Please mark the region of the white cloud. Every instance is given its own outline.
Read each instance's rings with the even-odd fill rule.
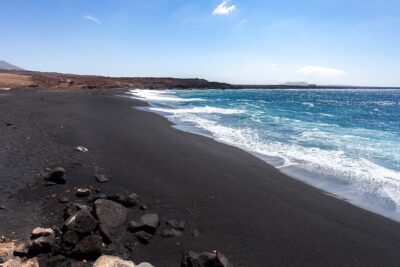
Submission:
[[[212,13],[215,15],[228,15],[232,12],[236,10],[236,6],[234,5],[228,5],[230,1],[231,0],[223,0],[221,4],[220,4],[214,9]]]
[[[329,78],[333,78],[341,76],[346,74],[346,72],[342,70],[318,66],[305,66],[296,71],[295,74],[307,76],[315,75]]]
[[[97,18],[93,16],[87,15],[83,17],[84,19],[94,22],[98,24],[101,24],[100,20]]]

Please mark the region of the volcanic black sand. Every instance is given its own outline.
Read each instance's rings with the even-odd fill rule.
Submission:
[[[245,152],[209,139],[175,130],[165,118],[132,108],[146,103],[115,95],[123,95],[123,91],[86,90],[82,91],[15,91],[0,97],[0,203],[7,209],[0,209],[0,234],[15,238],[25,237],[36,226],[62,225],[62,211],[65,204],[58,203],[59,196],[67,196],[72,200],[76,198],[73,191],[74,186],[94,185],[106,193],[120,192],[126,194],[136,192],[148,206],[148,212],[157,212],[162,219],[173,218],[183,219],[188,225],[183,237],[163,239],[157,236],[147,246],[139,244],[135,247],[132,259],[136,262],[147,261],[158,267],[169,267],[178,266],[183,252],[190,249],[199,252],[217,249],[226,255],[236,266],[400,266],[400,224],[358,208],[284,175],[264,162]],[[39,174],[45,167],[63,166],[67,171],[68,184],[49,187],[42,186]],[[98,172],[108,175],[110,182],[106,184],[97,184],[93,175]],[[88,147],[89,153],[81,153],[74,150],[77,145]],[[199,229],[200,235],[196,238],[189,234],[192,229]],[[139,216],[145,212],[136,208],[132,211]]]

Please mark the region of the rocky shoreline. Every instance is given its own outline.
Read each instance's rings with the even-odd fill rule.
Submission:
[[[131,259],[136,246],[147,245],[151,242],[156,242],[153,237],[158,236],[162,238],[177,238],[175,242],[179,242],[178,238],[184,234],[190,234],[195,238],[200,234],[198,229],[187,229],[186,224],[183,220],[173,219],[162,221],[157,213],[150,213],[144,201],[135,193],[125,195],[118,193],[107,195],[102,193],[100,189],[92,187],[74,187],[75,199],[70,201],[66,196],[52,194],[45,198],[49,201],[58,201],[65,204],[63,220],[65,220],[62,225],[48,228],[36,227],[32,232],[30,236],[22,240],[12,240],[1,235],[0,242],[0,266],[5,267],[67,266],[86,267],[152,267],[151,263],[145,262],[135,265]],[[232,266],[228,259],[222,254],[216,251],[211,252],[197,253],[190,251],[183,254],[180,267],[228,267]],[[71,190],[67,185],[68,181],[66,170],[61,167],[47,168],[42,172],[43,182],[39,185],[44,187],[63,186],[67,192]],[[92,177],[99,183],[106,183],[110,180],[105,174],[96,174]],[[128,213],[132,213],[136,220],[128,221]],[[88,148],[78,147],[76,151],[88,152]]]

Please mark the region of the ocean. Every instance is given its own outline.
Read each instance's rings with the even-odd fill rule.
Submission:
[[[291,176],[321,189],[325,192],[363,208],[393,219],[400,222],[400,90],[348,90],[326,89],[322,90],[306,89],[264,90],[245,89],[241,90],[130,90],[129,95],[150,102],[150,107],[144,109],[166,116],[178,129],[206,136],[227,144],[238,147],[251,153]]]

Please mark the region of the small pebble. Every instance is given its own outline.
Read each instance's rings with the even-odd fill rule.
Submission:
[[[171,228],[166,228],[168,229],[164,229],[161,236],[164,238],[178,237],[182,236],[182,232],[179,231]]]
[[[61,197],[59,200],[60,203],[65,203],[69,202],[69,199],[68,198],[64,196],[65,197]]]
[[[45,197],[47,199],[51,199],[56,197],[58,195],[54,194],[52,194]]]
[[[81,198],[82,197],[86,197],[91,195],[92,194],[92,190],[88,188],[77,188],[76,191],[76,196]]]
[[[106,175],[102,174],[96,174],[95,177],[98,183],[105,183],[109,182],[109,179]]]
[[[192,231],[191,234],[193,237],[197,238],[200,234],[199,230],[196,229]]]
[[[75,146],[75,150],[80,152],[85,153],[89,151],[86,147],[81,146],[77,146],[76,148]]]

